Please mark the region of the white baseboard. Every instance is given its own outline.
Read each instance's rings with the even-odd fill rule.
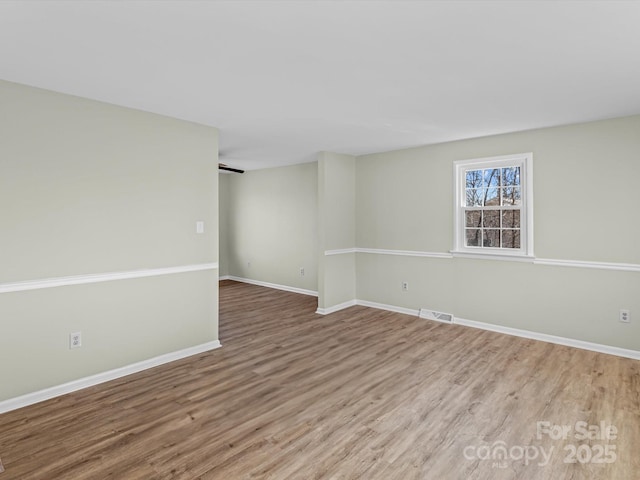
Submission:
[[[345,302],[326,308],[318,308],[316,312],[318,314],[325,315],[333,313],[347,308],[356,305],[356,300],[351,300],[346,302]]]
[[[417,309],[413,309],[374,302],[362,300],[356,300],[356,304],[362,306],[378,309],[390,311],[409,315],[418,316],[420,311]]]
[[[504,334],[556,344],[573,347],[596,352],[608,354],[631,359],[640,360],[640,351],[600,344],[569,338],[492,324],[454,317],[453,324],[486,330]],[[358,305],[378,309],[415,316],[419,316],[419,310],[362,300],[353,300],[325,309],[320,309],[315,313],[325,314],[329,314],[354,305]]]
[[[210,342],[155,357],[122,367],[86,377],[63,384],[20,396],[0,402],[0,414],[47,400],[92,386],[119,378],[167,363],[222,347],[218,339]]]
[[[239,282],[251,284],[265,287],[270,288],[292,292],[312,296],[318,296],[318,292],[316,291],[304,289],[300,288],[266,282],[229,275],[227,279]]]
[[[454,323],[460,325],[526,338],[567,346],[623,357],[640,360],[640,351],[632,350],[563,337],[497,325],[455,317]]]
[[[219,276],[219,281],[225,280],[229,280],[231,279],[230,275],[222,275],[224,276]]]
[[[368,301],[353,299],[328,308],[318,308],[316,313],[324,315],[330,314],[356,305],[395,312],[405,314],[417,316],[419,314],[419,310],[415,310],[391,305]]]

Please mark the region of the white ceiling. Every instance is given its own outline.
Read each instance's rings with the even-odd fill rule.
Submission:
[[[640,113],[640,1],[604,1],[232,1],[0,1],[0,78],[202,123],[220,128],[221,161],[236,167],[250,169],[312,161],[319,150],[358,154],[500,133]]]

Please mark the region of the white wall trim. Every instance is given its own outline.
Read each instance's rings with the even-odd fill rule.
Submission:
[[[584,261],[572,260],[562,260],[554,259],[536,258],[533,264],[545,265],[570,267],[589,268],[622,271],[631,271],[640,272],[640,264],[621,263],[603,262]]]
[[[356,305],[356,300],[348,300],[350,301],[343,302],[339,304],[326,308],[322,308],[318,307],[316,311],[317,314],[326,315],[351,307]]]
[[[356,253],[358,249],[354,248],[344,248],[346,249],[342,249],[326,250],[324,253],[325,256],[338,255],[343,254]]]
[[[453,258],[450,253],[435,252],[419,251],[399,250],[364,248],[357,247],[355,248],[348,248],[344,249],[328,250],[324,252],[324,256],[354,253],[364,253],[375,254],[392,255],[416,257],[447,258]]]
[[[531,331],[465,319],[458,317],[454,317],[453,324],[485,330],[515,336],[592,351],[631,359],[640,360],[640,351],[606,345]],[[399,313],[415,316],[419,316],[419,310],[363,300],[352,300],[328,309],[327,314],[353,305],[357,305]],[[319,311],[317,313],[325,314]]]
[[[454,323],[460,325],[526,338],[567,346],[623,357],[640,360],[640,351],[632,350],[563,337],[513,328],[455,317]]]
[[[457,258],[477,259],[484,260],[511,261],[520,262],[533,263],[536,257],[525,255],[504,254],[488,253],[481,253],[483,252],[474,253],[466,251],[460,252],[456,251],[452,251],[452,257]]]
[[[312,296],[318,296],[318,292],[316,291],[304,289],[301,288],[283,285],[266,282],[250,279],[230,275],[228,279],[240,282],[281,290]]]
[[[231,279],[230,275],[222,275],[224,276],[219,276],[219,281],[225,280],[229,280]]]
[[[12,283],[4,283],[0,284],[0,293],[7,293],[48,288],[104,282],[118,280],[139,278],[172,274],[218,269],[218,262],[209,263],[150,269],[103,273],[41,279],[23,281]]]
[[[0,414],[47,400],[92,386],[116,379],[177,360],[209,351],[221,347],[219,340],[215,340],[202,344],[158,356],[122,367],[86,377],[63,384],[20,396],[0,402]]]
[[[372,308],[390,311],[409,315],[418,316],[419,314],[419,309],[412,309],[391,305],[374,302],[363,300],[356,300],[356,305],[364,306]]]
[[[355,248],[358,253],[380,254],[385,255],[394,255],[414,257],[444,258],[452,258],[452,255],[449,253],[422,251],[396,250],[381,249],[365,248]]]
[[[323,252],[325,256],[353,253],[362,253],[416,257],[445,258],[447,259],[460,258],[522,262],[540,265],[586,268],[620,271],[627,271],[640,272],[640,264],[590,261],[558,259],[538,258],[533,256],[523,255],[492,254],[467,252],[452,251],[448,253],[440,252],[418,251],[383,249],[367,248],[357,247],[353,248],[329,250]]]

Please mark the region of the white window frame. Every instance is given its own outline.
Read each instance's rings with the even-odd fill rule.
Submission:
[[[533,260],[534,256],[533,249],[533,154],[531,152],[518,154],[454,161],[453,166],[454,188],[454,245],[451,253],[455,255],[518,260]],[[471,247],[465,246],[465,219],[464,210],[466,202],[466,171],[471,170],[498,168],[520,166],[520,174],[521,200],[520,237],[521,245],[519,249],[515,249],[496,247]]]

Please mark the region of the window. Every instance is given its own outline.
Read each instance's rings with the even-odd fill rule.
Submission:
[[[453,253],[465,253],[486,255],[533,256],[532,173],[532,153],[459,161],[454,163],[455,195],[455,237]]]

